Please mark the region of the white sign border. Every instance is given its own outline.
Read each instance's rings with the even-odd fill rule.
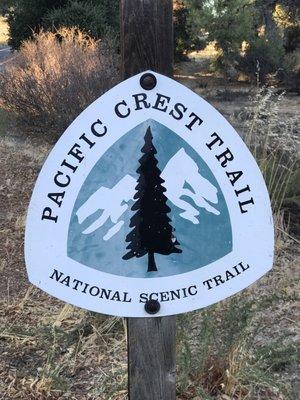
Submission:
[[[157,317],[182,313],[205,307],[228,297],[247,287],[271,269],[273,262],[274,237],[272,215],[268,193],[262,176],[254,159],[241,138],[223,116],[197,94],[170,78],[154,73],[157,79],[157,87],[147,92],[142,89],[139,82],[141,73],[119,84],[94,102],[74,121],[58,141],[48,157],[37,179],[28,211],[25,240],[25,257],[29,280],[44,291],[64,301],[89,310],[112,315],[128,317],[149,317],[139,299],[140,293],[157,293],[197,286],[197,294],[185,297],[177,300],[161,302],[161,308]],[[67,257],[67,243],[69,222],[75,201],[82,185],[93,167],[105,151],[121,137],[147,119],[153,119],[171,129],[197,151],[213,172],[221,187],[227,204],[231,220],[233,237],[233,251],[222,259],[196,270],[170,277],[154,278],[129,278],[105,273],[85,266]],[[70,148],[84,132],[88,132],[92,123],[99,118],[107,127],[108,133],[96,141],[96,145],[87,153],[65,195],[57,223],[41,220],[42,211],[47,205],[47,193],[57,190],[51,180]],[[157,92],[171,97],[169,108],[178,101],[203,119],[203,123],[191,131],[168,114],[152,108],[132,112],[130,116],[121,120],[115,114],[114,105],[125,99],[129,106],[133,105],[132,94],[142,92],[147,94],[147,99],[153,105]],[[208,149],[205,143],[212,142],[212,133],[216,131],[234,155],[234,160],[230,164],[231,171],[244,170],[243,182],[251,187],[251,194],[255,200],[254,206],[245,214],[240,213],[236,195],[230,182],[215,156],[215,152]],[[70,276],[70,282],[74,279],[96,286],[114,291],[127,292],[131,302],[123,302],[101,299],[67,285],[50,278],[54,268],[63,273],[65,277]],[[209,290],[203,282],[217,275],[224,276],[226,270],[230,270],[241,262],[251,267],[224,283]]]

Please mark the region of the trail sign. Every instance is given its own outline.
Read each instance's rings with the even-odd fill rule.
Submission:
[[[243,141],[229,123],[215,109],[199,96],[175,81],[151,70],[132,77],[119,84],[90,105],[70,126],[59,140],[46,161],[38,178],[29,207],[26,230],[25,251],[27,269],[30,281],[51,295],[83,308],[107,314],[136,317],[149,317],[144,305],[150,300],[158,301],[161,309],[154,316],[163,316],[186,312],[212,304],[242,290],[262,276],[271,268],[273,260],[273,222],[268,193],[258,166]]]

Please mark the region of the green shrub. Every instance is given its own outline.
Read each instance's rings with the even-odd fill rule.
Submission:
[[[16,57],[9,63],[7,68],[0,73],[0,106],[8,110],[16,125],[23,132],[36,133],[59,136],[81,111],[88,105],[116,83],[119,79],[118,58],[114,50],[115,46],[113,42],[107,40],[99,41],[92,39],[77,29],[62,28],[57,33],[41,32],[35,35],[33,40],[25,41]],[[57,34],[62,39],[57,41]]]
[[[188,10],[184,5],[182,1],[174,1],[174,29],[175,51],[175,57],[176,61],[184,60],[187,56],[186,57],[186,53],[190,48],[190,34],[187,26],[187,22]]]
[[[252,98],[252,107],[246,108],[240,116],[243,122],[244,130],[246,133],[244,139],[248,147],[254,156],[262,172],[270,195],[271,203],[274,213],[279,212],[283,207],[286,200],[295,196],[299,195],[299,187],[290,185],[297,173],[297,169],[299,165],[299,154],[298,150],[300,142],[297,134],[298,124],[296,118],[285,117],[279,112],[284,94],[278,95],[273,87],[262,87],[257,89],[256,93]]]
[[[188,17],[193,24],[191,31],[194,36],[198,31],[198,36],[208,35],[207,41],[214,42],[219,52],[218,58],[214,60],[212,66],[223,71],[232,79],[236,78],[240,72],[246,73],[252,77],[256,77],[257,66],[259,65],[261,82],[265,82],[268,74],[274,74],[283,69],[283,62],[285,51],[295,51],[299,42],[299,25],[296,21],[296,17],[287,11],[278,14],[278,2],[266,2],[259,0],[198,0],[183,0],[188,8]],[[273,15],[276,8],[277,14]]]
[[[66,6],[54,9],[49,11],[42,21],[45,28],[54,28],[56,29],[62,27],[77,27],[84,31],[93,37],[98,38],[104,37],[109,32],[116,32],[118,29],[119,20],[118,15],[118,2],[113,0],[114,1],[104,1],[93,4],[89,2],[75,1],[69,1]]]
[[[203,8],[201,12],[198,12],[199,28],[202,27],[208,34],[208,40],[216,43],[216,46],[222,51],[223,65],[232,64],[238,60],[240,56],[241,48],[243,41],[250,42],[255,35],[255,26],[257,15],[256,11],[250,0],[230,0],[226,1],[222,0],[205,0],[203,3]]]
[[[258,37],[251,42],[243,57],[240,57],[239,65],[239,69],[253,77],[256,77],[257,71],[259,69],[259,78],[262,84],[265,82],[268,74],[275,73],[279,70],[282,66],[284,55],[284,50],[281,39],[279,37],[277,41],[270,41],[265,37]]]
[[[292,53],[287,53],[284,58],[283,63],[281,80],[283,81],[287,90],[295,92],[299,94],[300,94],[300,50],[297,50]]]
[[[67,26],[75,26],[90,33],[94,38],[100,38],[108,29],[118,31],[118,0],[27,0],[11,0],[4,10],[9,26],[9,44],[13,49],[18,49],[23,41],[31,37],[42,28]]]
[[[46,13],[53,8],[61,6],[67,3],[67,0],[12,0],[7,4],[5,12],[9,27],[9,37],[8,44],[14,49],[18,49],[22,41],[32,37],[33,33],[38,31],[43,26],[43,19]]]
[[[207,43],[205,35],[202,35],[201,28],[198,23],[198,16],[199,12],[202,8],[202,1],[198,0],[174,0],[174,29],[175,51],[175,60],[178,61],[187,59],[187,54],[189,51],[200,50],[204,49]]]
[[[292,52],[296,50],[296,49],[300,47],[300,24],[296,25],[296,24],[287,27],[284,32],[284,45],[287,52]]]

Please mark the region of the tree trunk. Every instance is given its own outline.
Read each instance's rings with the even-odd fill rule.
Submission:
[[[154,254],[153,252],[149,252],[148,255],[148,272],[158,271],[157,270],[156,263],[155,261]]]

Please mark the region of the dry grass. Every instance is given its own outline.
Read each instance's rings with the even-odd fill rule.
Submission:
[[[289,183],[299,164],[299,155],[298,153],[300,142],[298,131],[298,121],[297,116],[287,118],[282,116],[279,112],[284,97],[284,93],[277,95],[273,87],[266,87],[262,88],[258,88],[254,97],[252,107],[242,111],[241,119],[244,123],[245,141],[252,152],[261,169],[268,187],[272,206],[274,211],[281,210],[289,188]]]
[[[299,137],[296,132],[300,122],[290,109],[286,112],[286,97],[277,94],[272,87],[252,90],[251,100],[242,100],[244,106],[241,114],[241,103],[239,103],[239,112],[233,115],[231,108],[231,122],[244,131],[244,138],[260,165],[270,191],[274,215],[276,239],[276,256],[274,269],[266,276],[248,289],[230,299],[209,308],[181,318],[180,339],[180,373],[179,388],[181,393],[189,393],[188,399],[257,400],[255,399],[281,400],[286,399],[293,400],[297,398],[297,386],[299,382],[299,342],[300,336],[297,330],[297,322],[300,316],[299,309],[299,280],[297,274],[300,259],[297,247],[300,243],[298,239],[288,232],[288,221],[282,208],[288,192],[296,197],[299,192],[299,187],[290,188],[289,181],[292,175],[296,174],[296,168],[299,163]],[[226,108],[227,113],[237,100],[237,87],[230,93],[226,87],[223,94],[228,96]],[[217,102],[218,108],[222,110],[223,104]],[[221,89],[215,94],[221,95]]]
[[[0,46],[3,46],[7,45],[8,35],[8,26],[6,21],[4,17],[0,16]]]
[[[50,145],[38,138],[30,141],[19,136],[13,137],[4,135],[1,131],[0,141],[2,186],[0,201],[1,236],[0,245],[1,260],[0,305],[0,399],[10,400],[57,399],[72,399],[123,400],[126,396],[126,347],[123,323],[121,319],[104,317],[65,304],[48,296],[29,284],[26,275],[23,252],[23,241],[26,211],[31,191],[39,169],[50,149]]]
[[[296,326],[299,315],[299,284],[296,280],[299,255],[294,251],[296,243],[284,235],[277,239],[277,256],[274,268],[268,275],[242,293],[216,305],[183,317],[180,326],[181,336],[179,352],[180,366],[180,393],[191,393],[189,399],[214,399],[255,400],[259,399],[270,400],[295,400],[299,375],[297,349],[299,342],[299,333]],[[184,362],[188,353],[188,363]]]

